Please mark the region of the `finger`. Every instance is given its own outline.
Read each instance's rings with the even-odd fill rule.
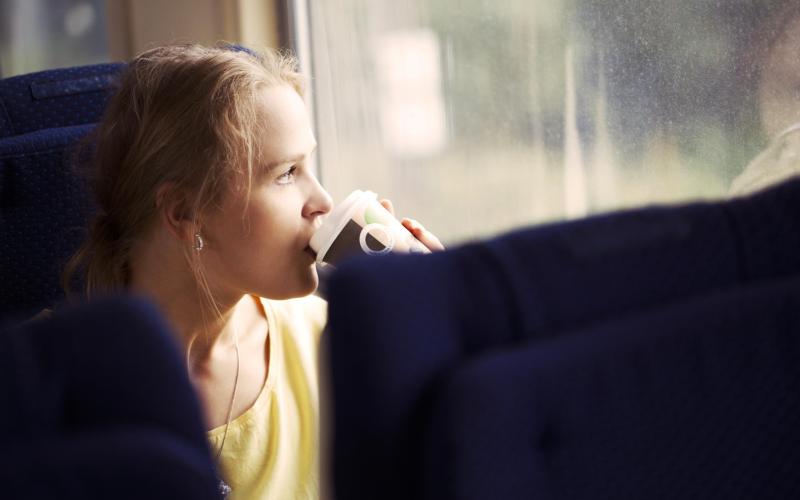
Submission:
[[[438,238],[434,234],[427,230],[416,220],[408,218],[404,218],[401,222],[413,235],[431,251],[438,251],[445,250],[444,246]]]
[[[388,199],[382,199],[379,201],[382,206],[393,215],[395,214],[392,202]]]

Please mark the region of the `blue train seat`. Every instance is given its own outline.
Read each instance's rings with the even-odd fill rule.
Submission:
[[[454,371],[479,358],[513,347],[557,345],[572,335],[604,324],[715,294],[795,276],[800,272],[800,181],[794,180],[753,196],[734,200],[637,209],[516,231],[485,242],[474,243],[437,254],[422,256],[391,255],[347,261],[332,275],[328,287],[330,310],[328,335],[333,396],[332,467],[336,496],[343,498],[422,498],[439,469],[424,470],[426,436],[449,433],[447,428],[429,428],[435,407],[443,396],[440,387]],[[777,425],[791,435],[789,427],[800,424],[798,408],[793,406]],[[727,418],[733,419],[751,403],[743,399]],[[486,448],[486,464],[501,458],[495,448]],[[765,376],[769,363],[754,366],[752,377]],[[742,452],[767,453],[750,440]],[[711,443],[699,443],[685,453],[703,453]],[[532,419],[530,407],[520,407],[521,417]],[[525,391],[526,379],[520,379],[519,386],[506,392]],[[703,380],[684,380],[688,390]],[[800,455],[789,455],[796,470]],[[792,381],[794,371],[777,375]],[[624,408],[619,409],[620,418],[631,418]],[[652,365],[667,369],[666,359]],[[543,406],[541,418],[552,417]],[[624,344],[614,346],[623,357]],[[713,335],[727,334],[721,326]],[[650,359],[640,359],[646,369]],[[727,470],[720,463],[717,474]],[[496,467],[484,473],[501,472]]]
[[[88,66],[49,70],[0,80],[0,316],[23,318],[64,298],[60,282],[60,273],[66,260],[75,251],[85,235],[86,222],[94,209],[85,173],[78,167],[89,153],[90,144],[86,139],[100,119],[119,72],[126,66],[120,62]]]

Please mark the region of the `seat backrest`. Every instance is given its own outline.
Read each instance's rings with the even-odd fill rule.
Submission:
[[[800,378],[800,279],[796,278],[730,290],[581,330],[551,342],[531,342],[490,353],[449,369],[438,388],[430,423],[422,438],[420,499],[612,499],[741,498],[780,499],[800,497],[800,400],[797,396]]]
[[[51,307],[63,297],[60,281],[60,274],[67,259],[77,248],[84,237],[87,221],[94,208],[86,179],[77,171],[75,159],[79,157],[81,141],[92,131],[93,125],[74,126],[43,130],[0,140],[0,315],[24,317],[46,307]]]
[[[219,499],[213,461],[210,454],[198,400],[188,376],[185,363],[167,323],[153,304],[141,298],[125,296],[106,298],[57,310],[51,317],[32,320],[12,328],[0,329],[0,456],[0,478],[5,498],[114,498],[127,499],[153,497]]]
[[[0,138],[25,134],[39,130],[94,123],[99,121],[104,111],[107,100],[113,91],[117,77],[125,66],[125,63],[108,63],[69,68],[55,69],[11,77],[0,80]]]
[[[76,160],[80,152],[77,147],[101,118],[108,100],[115,88],[117,79],[126,65],[121,62],[50,70],[0,79],[0,316],[25,317],[64,298],[60,283],[60,274],[67,259],[77,248],[84,236],[87,221],[94,208],[85,177],[77,168]]]
[[[364,258],[344,263],[328,282],[330,362],[333,397],[333,472],[337,496],[344,498],[413,498],[418,495],[417,466],[420,456],[418,438],[430,413],[434,388],[446,370],[474,356],[520,342],[555,338],[575,329],[728,288],[800,273],[800,182],[795,180],[755,196],[731,201],[639,209],[518,231],[486,242],[471,244],[439,254]]]

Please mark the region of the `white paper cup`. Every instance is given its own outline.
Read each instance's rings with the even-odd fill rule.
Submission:
[[[359,254],[373,255],[394,252],[430,253],[430,251],[421,243],[387,210],[379,203],[374,192],[357,190],[348,195],[344,201],[335,207],[312,237],[308,246],[317,254],[317,262],[335,265],[346,257]]]

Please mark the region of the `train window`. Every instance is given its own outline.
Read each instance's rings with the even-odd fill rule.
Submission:
[[[98,63],[109,60],[105,21],[105,0],[0,0],[0,76],[4,77],[52,68]]]
[[[320,147],[319,160],[323,182],[338,201],[353,188],[369,188],[394,199],[399,213],[417,216],[449,243],[487,236],[514,227],[626,207],[720,197],[772,134],[798,119],[800,76],[800,14],[793,0],[723,2],[716,0],[564,0],[510,0],[499,2],[480,0],[328,0],[308,3],[315,107]]]

